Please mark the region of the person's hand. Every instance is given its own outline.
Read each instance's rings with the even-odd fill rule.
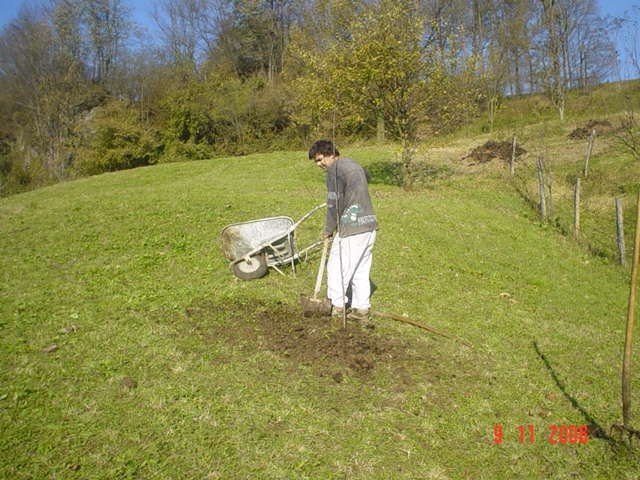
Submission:
[[[329,239],[331,238],[333,234],[332,233],[328,233],[324,231],[323,231],[320,236],[320,239],[323,240]]]

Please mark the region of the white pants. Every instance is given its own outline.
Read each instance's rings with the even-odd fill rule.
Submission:
[[[359,309],[370,309],[371,286],[369,277],[372,260],[372,250],[377,233],[373,231],[342,238],[338,234],[334,237],[327,265],[327,295],[335,307],[343,307],[348,301],[346,294],[351,285],[351,307]],[[342,253],[342,262],[339,260]]]

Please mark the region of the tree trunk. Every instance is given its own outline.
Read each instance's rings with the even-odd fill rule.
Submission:
[[[384,116],[382,112],[379,112],[377,116],[376,134],[377,142],[380,143],[384,143],[385,141],[385,121]]]

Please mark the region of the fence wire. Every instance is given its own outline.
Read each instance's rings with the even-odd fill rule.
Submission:
[[[542,218],[540,209],[541,201],[538,174],[536,167],[537,158],[529,157],[518,162],[516,172],[511,178],[512,184],[521,197],[526,201],[539,217],[541,221],[551,224],[567,237],[572,237],[580,244],[587,248],[594,255],[621,263],[617,229],[615,198],[621,198],[623,206],[623,234],[625,249],[624,260],[626,264],[630,263],[632,253],[628,247],[632,245],[635,227],[636,207],[632,195],[614,195],[599,191],[590,184],[590,180],[583,177],[582,165],[557,165],[543,159],[546,208],[546,218]],[[579,224],[576,225],[575,208],[574,204],[577,180],[579,177],[581,185],[579,203]]]

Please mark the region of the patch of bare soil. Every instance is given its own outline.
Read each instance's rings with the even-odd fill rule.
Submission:
[[[467,155],[462,158],[464,160],[471,160],[471,165],[489,162],[497,158],[507,162],[511,160],[513,150],[513,146],[511,142],[507,141],[497,142],[499,141],[489,140],[484,144],[475,148]],[[520,146],[516,145],[515,159],[528,152]]]
[[[388,362],[406,356],[405,349],[400,341],[377,336],[372,332],[355,324],[348,323],[346,330],[339,320],[323,317],[300,318],[294,315],[273,315],[269,312],[263,312],[257,315],[266,347],[298,364],[328,368],[341,366],[346,367],[356,374],[366,374],[372,371],[379,362]],[[340,374],[333,374],[334,380],[341,381]]]
[[[568,138],[576,140],[579,139],[588,139],[594,129],[597,135],[600,135],[608,133],[614,130],[613,125],[607,120],[590,120],[586,125],[577,128],[572,131],[568,136]]]
[[[266,349],[284,357],[295,366],[308,366],[314,368],[320,376],[330,377],[339,384],[346,373],[366,377],[381,365],[394,367],[404,372],[402,365],[426,363],[433,366],[426,375],[435,381],[447,376],[441,370],[443,363],[436,351],[428,347],[428,342],[410,342],[392,337],[380,335],[375,331],[349,321],[345,330],[341,319],[317,316],[305,317],[300,309],[286,305],[272,306],[260,305],[215,305],[207,303],[185,309],[185,313],[190,322],[192,332],[195,324],[201,329],[205,320],[214,312],[225,312],[225,325],[215,325],[202,334],[213,339]],[[405,373],[399,380],[406,384],[410,381],[410,375]]]
[[[374,318],[375,329],[371,330],[358,324],[348,323],[344,329],[341,320],[328,317],[305,317],[299,305],[277,304],[258,301],[217,301],[203,298],[186,308],[183,315],[175,321],[176,334],[200,337],[204,343],[232,346],[231,354],[218,357],[213,362],[225,364],[242,360],[243,355],[253,359],[258,351],[269,351],[283,359],[282,366],[291,377],[310,374],[318,376],[322,382],[337,388],[353,389],[354,395],[363,387],[380,388],[380,405],[418,415],[433,407],[452,408],[485,388],[492,388],[493,360],[451,340],[431,335],[426,331],[424,336],[402,331],[415,327],[405,326],[396,335],[384,325],[391,320]],[[418,404],[412,402],[417,395],[422,401]],[[327,390],[332,399],[334,394]]]

